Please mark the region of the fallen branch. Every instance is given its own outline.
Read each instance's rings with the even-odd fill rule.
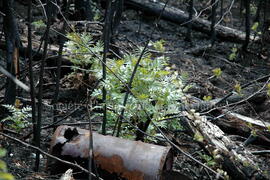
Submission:
[[[256,141],[264,145],[270,144],[270,132],[266,130],[270,127],[270,123],[259,120],[253,119],[249,117],[244,116],[240,114],[227,111],[223,110],[225,111],[222,111],[225,116],[226,119],[223,119],[215,122],[215,124],[222,128],[223,129],[228,133],[230,132],[234,132],[234,134],[239,134],[239,135],[247,137],[254,133],[253,137],[256,137]]]
[[[266,122],[261,121],[263,120],[258,120],[250,118],[251,117],[244,116],[240,114],[231,112],[226,112],[226,115],[229,116],[234,117],[232,118],[237,118],[239,120],[244,121],[242,122],[251,124],[254,127],[262,128],[263,129],[268,129],[266,128],[270,127],[270,123]]]
[[[17,85],[23,89],[28,92],[30,91],[30,88],[22,82],[16,78],[16,77],[11,74],[1,66],[0,67],[0,72],[2,73],[9,78]]]

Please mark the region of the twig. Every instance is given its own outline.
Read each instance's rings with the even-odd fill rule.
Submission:
[[[270,74],[269,74],[267,75],[266,75],[262,77],[256,79],[247,83],[240,87],[243,89],[251,85],[256,82],[263,80],[270,77]],[[219,105],[221,103],[231,96],[232,94],[233,96],[233,91],[231,92],[224,97],[216,103],[215,102],[215,106]]]
[[[6,76],[9,78],[16,84],[23,89],[28,92],[30,91],[30,88],[22,82],[16,78],[16,77],[11,74],[1,66],[0,67],[0,72],[1,72]]]
[[[88,168],[91,173],[92,171],[92,164],[93,166],[92,162],[94,161],[93,150],[93,141],[92,124],[91,114],[92,110],[92,102],[89,98],[89,94],[87,91],[87,113],[89,121],[88,123],[89,125],[89,151]],[[92,176],[89,174],[88,180],[92,180]],[[89,107],[90,105],[90,109]],[[97,174],[97,171],[96,172]]]
[[[270,154],[270,150],[262,150],[260,151],[251,151],[252,154],[257,155],[266,154]]]
[[[2,12],[0,10],[0,15],[5,16],[7,16]]]

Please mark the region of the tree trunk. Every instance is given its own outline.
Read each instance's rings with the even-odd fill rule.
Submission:
[[[245,10],[246,8],[245,17],[245,30],[246,32],[245,41],[243,45],[243,50],[246,51],[247,51],[248,46],[250,39],[250,0],[245,0]]]
[[[188,26],[187,29],[186,40],[190,42],[192,42],[191,31],[192,27],[192,23],[191,23],[193,15],[193,8],[194,4],[193,0],[189,0],[188,11],[189,15],[188,20],[189,22],[187,26]]]
[[[18,77],[19,69],[19,46],[20,42],[18,28],[16,20],[14,14],[14,10],[13,3],[14,5],[14,0],[4,0],[2,6],[3,4],[2,8],[4,15],[5,13],[3,26],[5,36],[6,46],[6,67],[8,72]],[[6,104],[14,104],[16,97],[16,84],[9,78],[7,78],[6,85],[6,89],[5,93],[4,102]]]
[[[76,15],[78,19],[76,20],[86,20],[90,21],[93,20],[93,14],[91,9],[90,0],[75,0],[75,7]]]
[[[216,14],[217,16],[216,10],[218,5],[218,1],[216,0],[211,0],[212,11],[211,14],[211,44],[213,47],[216,37],[215,25],[216,21]]]

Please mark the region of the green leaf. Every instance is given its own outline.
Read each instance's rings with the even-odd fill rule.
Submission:
[[[203,99],[204,101],[208,101],[212,100],[212,96],[204,96]]]
[[[237,51],[239,50],[235,47],[233,47],[231,51],[231,54],[229,56],[229,60],[233,61],[234,60],[235,60],[237,56]]]
[[[198,131],[196,131],[194,135],[194,139],[199,142],[203,142],[204,140],[204,139],[200,132]]]
[[[213,74],[217,77],[220,77],[222,73],[222,70],[220,68],[216,68],[212,70]]]
[[[231,53],[229,56],[229,60],[233,61],[234,60],[236,59],[236,54],[235,53]]]
[[[0,161],[0,172],[3,171],[3,172],[7,171],[7,167],[5,162],[1,160]]]
[[[149,95],[145,94],[141,94],[137,97],[141,100],[143,100],[149,98]]]
[[[238,82],[234,87],[235,91],[239,94],[241,94],[242,88],[240,84]]]
[[[12,175],[8,173],[0,172],[0,180],[15,180],[15,179]]]
[[[164,45],[165,41],[164,40],[161,40],[154,42],[153,45],[156,50],[163,52],[165,51],[165,49]]]
[[[4,157],[6,155],[7,151],[4,149],[0,148],[0,157]]]
[[[257,31],[259,24],[258,22],[255,22],[251,28],[253,31]]]

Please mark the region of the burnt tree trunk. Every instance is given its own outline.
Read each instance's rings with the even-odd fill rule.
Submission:
[[[218,1],[216,0],[211,0],[212,11],[211,14],[211,44],[213,47],[216,37],[215,25],[216,21],[216,14],[217,16],[216,10],[218,5]]]
[[[93,14],[91,9],[90,0],[75,0],[75,9],[76,13],[75,13],[77,18],[79,18],[76,20],[86,20],[90,21],[93,20]]]
[[[223,0],[220,0],[220,18],[223,18],[224,12],[224,4]]]
[[[47,19],[47,24],[44,36],[44,41],[42,58],[40,64],[39,80],[38,95],[38,100],[37,111],[38,109],[37,115],[36,134],[35,145],[40,148],[41,128],[42,122],[43,102],[42,103],[43,95],[43,89],[44,77],[45,61],[47,57],[47,52],[48,48],[49,40],[50,27],[52,22],[52,16],[50,15],[54,15],[50,12],[50,9],[49,9],[52,2],[50,0],[46,0],[47,6],[46,5]],[[36,152],[35,167],[35,171],[39,171],[40,161],[40,152],[38,151]]]
[[[18,77],[19,69],[19,48],[20,42],[18,28],[16,20],[14,14],[14,10],[13,3],[14,5],[14,0],[6,0],[2,2],[2,9],[1,11],[5,14],[4,18],[3,27],[5,36],[6,46],[6,67],[8,72]],[[6,83],[6,89],[5,93],[4,102],[6,104],[14,104],[16,97],[16,84],[9,78],[7,78]]]
[[[188,19],[189,23],[188,22],[187,29],[186,40],[190,42],[192,42],[191,32],[192,30],[192,23],[191,23],[193,15],[193,8],[194,4],[193,0],[189,0],[188,11],[189,15]]]
[[[254,22],[260,22],[261,13],[262,7],[264,3],[262,2],[265,0],[259,0],[257,7],[256,16],[255,14]]]
[[[250,0],[245,0],[244,3],[246,11],[245,14],[245,29],[246,33],[245,40],[243,46],[243,50],[246,51],[247,51],[247,49],[250,39]]]

